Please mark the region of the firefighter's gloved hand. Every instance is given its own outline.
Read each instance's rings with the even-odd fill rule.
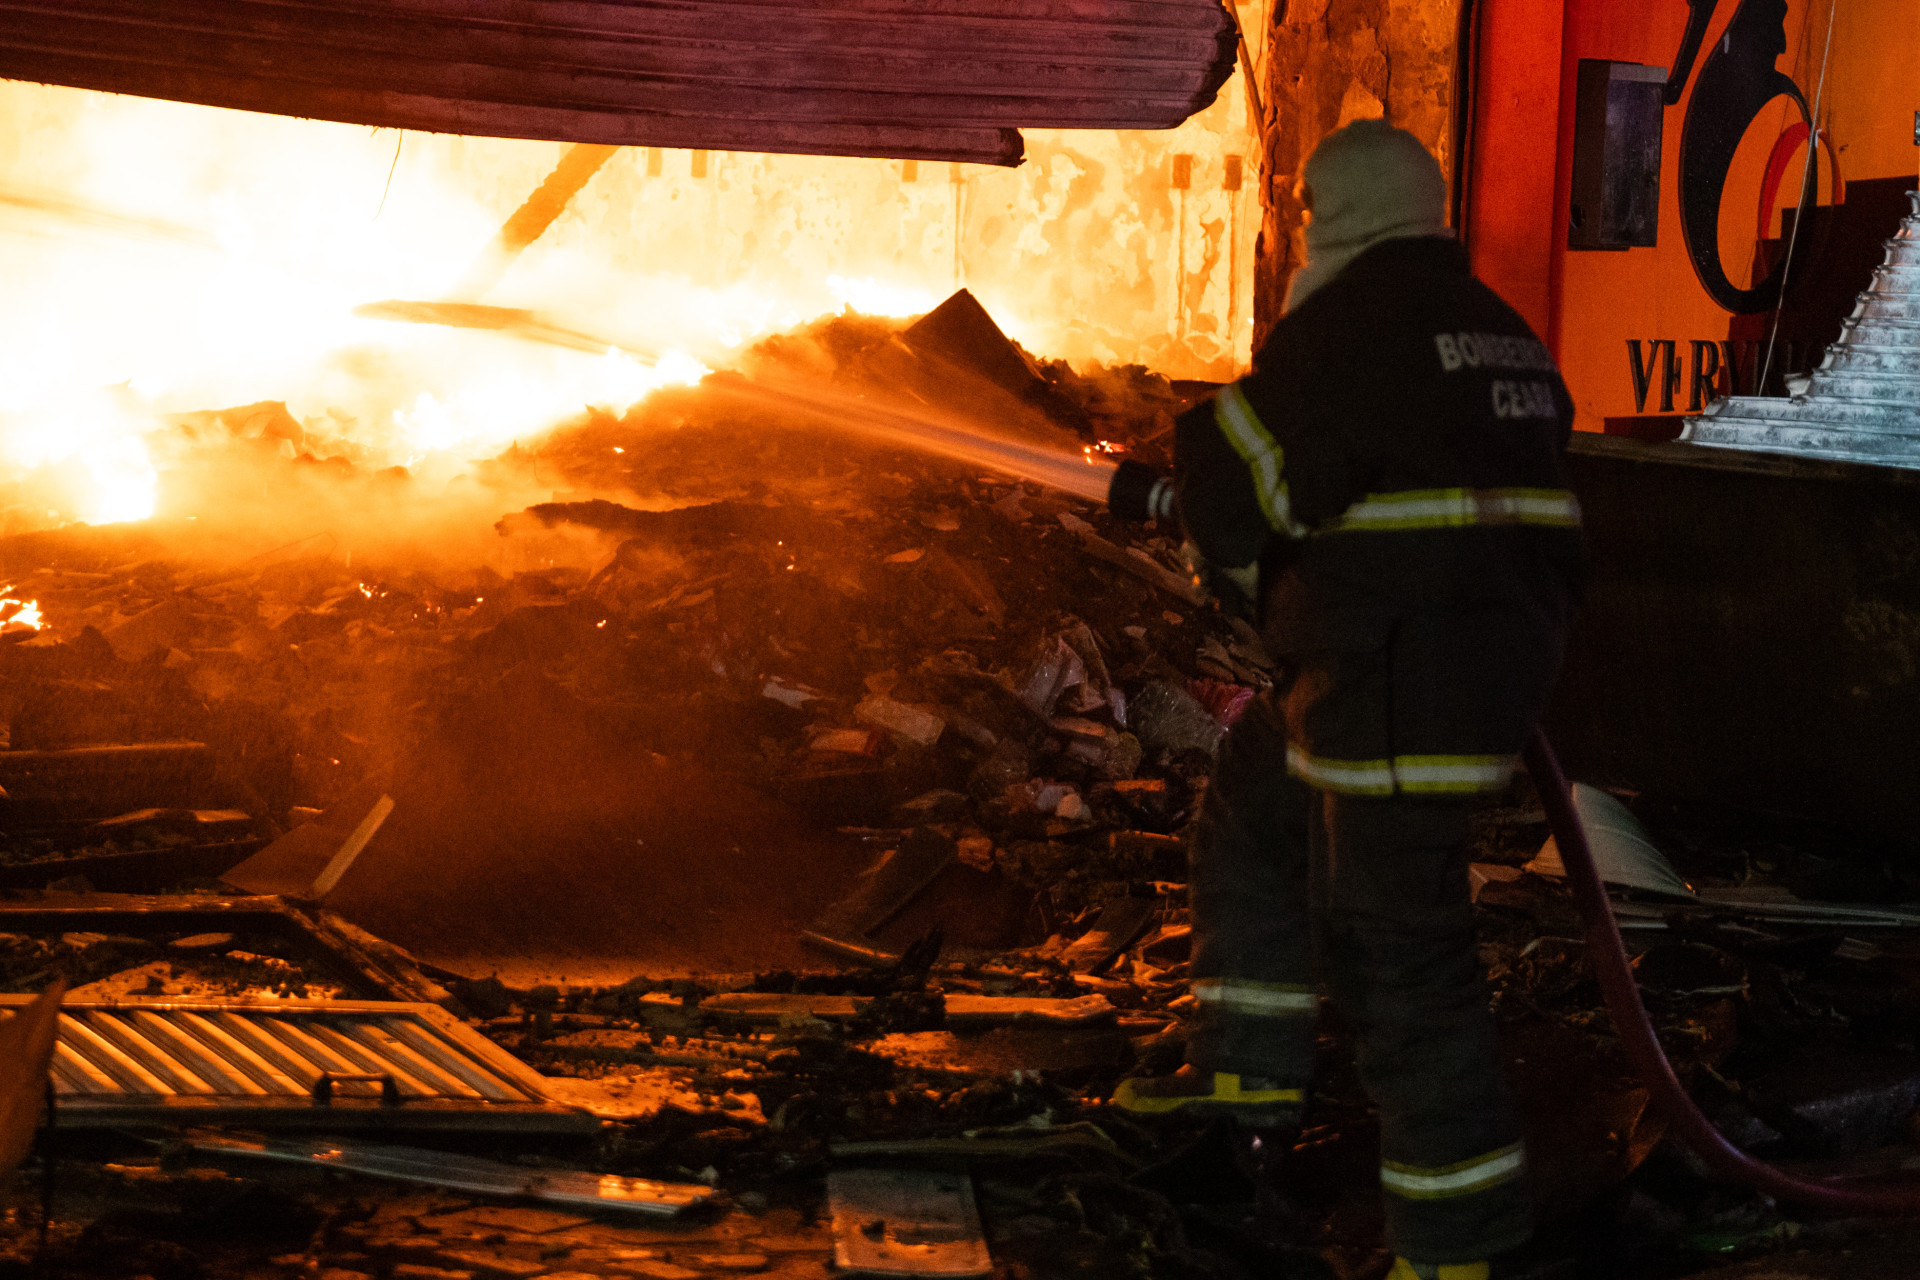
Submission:
[[[1256,621],[1259,567],[1258,562],[1237,568],[1219,565],[1208,560],[1196,544],[1189,540],[1182,545],[1181,553],[1197,584],[1228,615],[1252,622]]]
[[[1111,513],[1124,520],[1178,520],[1172,481],[1153,469],[1130,459],[1121,462],[1110,482],[1108,502]],[[1258,597],[1258,563],[1236,568],[1218,565],[1207,560],[1194,542],[1188,541],[1182,546],[1182,555],[1196,583],[1226,614],[1254,622]]]
[[[1123,520],[1140,522],[1171,519],[1175,516],[1172,482],[1156,470],[1129,458],[1120,462],[1110,482],[1108,499],[1109,509],[1113,515]]]

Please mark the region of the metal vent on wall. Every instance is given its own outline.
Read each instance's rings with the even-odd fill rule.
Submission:
[[[387,1129],[391,1128],[592,1130],[599,1121],[548,1099],[540,1075],[432,1004],[356,1001],[228,1002],[197,1000],[69,1003],[62,1008],[52,1071],[60,1125],[197,1124],[238,1120],[254,1126]],[[0,1009],[20,1009],[33,997],[0,995]]]

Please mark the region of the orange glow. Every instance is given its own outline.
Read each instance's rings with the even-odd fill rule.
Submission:
[[[663,279],[632,300],[676,321],[675,341],[656,341],[664,327],[596,355],[469,333],[356,318],[355,306],[389,296],[438,297],[497,230],[501,215],[432,164],[400,165],[383,206],[372,160],[392,161],[393,134],[20,84],[0,83],[0,106],[19,132],[19,150],[0,167],[0,262],[10,286],[0,317],[0,469],[26,480],[60,519],[109,524],[154,515],[163,471],[182,465],[198,443],[177,430],[177,415],[263,401],[285,401],[304,431],[304,450],[369,465],[452,468],[536,433],[592,404],[618,412],[661,385],[697,381],[708,369],[686,346],[717,356],[757,330],[766,300],[699,298]]]
[[[1767,322],[1734,318],[1700,285],[1682,229],[1680,142],[1703,65],[1740,7],[1735,0],[1717,0],[1683,96],[1664,111],[1658,243],[1616,252],[1571,251],[1566,244],[1578,60],[1596,58],[1670,68],[1688,19],[1688,7],[1647,0],[1577,0],[1540,9],[1514,0],[1491,0],[1479,13],[1472,153],[1468,184],[1468,238],[1476,273],[1499,291],[1552,344],[1577,406],[1579,428],[1600,431],[1608,417],[1686,411],[1690,394],[1663,408],[1660,393],[1637,399],[1626,342],[1674,340],[1683,359],[1691,342],[1738,340],[1744,325]],[[1911,114],[1887,109],[1909,86],[1920,40],[1907,0],[1872,0],[1838,7],[1825,0],[1786,0],[1783,51],[1771,63],[1820,104],[1823,145],[1816,205],[1833,202],[1835,157],[1845,183],[1912,177]],[[1794,147],[1770,202],[1760,202],[1770,157],[1784,132],[1801,124],[1800,109],[1780,95],[1747,122],[1718,200],[1718,253],[1735,287],[1753,284],[1758,239],[1781,234],[1783,213],[1798,204],[1808,149]]]
[[[13,598],[14,588],[8,587],[0,591],[0,631],[39,630],[45,625],[37,601],[21,601]]]
[[[0,145],[0,267],[10,287],[0,314],[0,478],[9,528],[211,515],[221,503],[202,476],[211,450],[256,444],[285,458],[343,459],[364,473],[398,466],[435,492],[516,443],[526,443],[590,408],[618,415],[660,387],[695,383],[760,339],[841,309],[903,319],[927,312],[960,285],[973,289],[1007,332],[1038,356],[1092,363],[1143,363],[1174,377],[1233,377],[1250,358],[1252,245],[1259,224],[1257,158],[1239,85],[1180,129],[1151,133],[1030,131],[1022,169],[720,153],[695,176],[682,153],[624,148],[483,297],[457,300],[522,313],[570,337],[568,346],[522,341],[510,333],[396,322],[356,312],[386,300],[443,301],[557,159],[559,144],[410,134],[0,81],[10,145]]]

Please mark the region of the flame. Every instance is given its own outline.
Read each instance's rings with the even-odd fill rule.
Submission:
[[[515,440],[537,432],[587,405],[618,414],[662,386],[695,384],[712,370],[681,351],[668,351],[650,365],[614,347],[601,358],[572,370],[574,377],[556,385],[553,376],[505,369],[490,379],[457,387],[443,399],[430,391],[420,391],[409,406],[393,410],[393,421],[402,465],[410,465],[433,453],[493,452]]]
[[[297,425],[264,442],[282,451],[443,479],[593,408],[618,414],[661,387],[696,382],[762,337],[846,308],[889,318],[923,314],[964,284],[1029,351],[1087,362],[1147,363],[1173,376],[1231,376],[1247,356],[1256,202],[1236,180],[1251,136],[1235,92],[1180,129],[1151,134],[1030,132],[1028,166],[1011,172],[958,164],[918,170],[889,161],[721,153],[694,179],[684,153],[623,149],[481,299],[447,296],[558,159],[558,144],[404,133],[0,81],[0,116],[16,123],[16,146],[0,154],[0,428],[0,487],[25,491],[2,508],[7,518],[100,523],[202,514],[219,499],[172,478],[199,474],[205,449],[235,444],[206,424],[212,411],[279,401]],[[356,314],[363,305],[392,299],[467,303],[549,318],[568,345]],[[1174,151],[1199,178],[1175,193],[1165,177]]]
[[[37,144],[14,154],[63,157],[59,164],[0,161],[0,269],[9,281],[9,304],[0,315],[0,476],[22,483],[57,522],[119,523],[156,514],[163,470],[191,467],[205,435],[181,438],[180,416],[257,402],[283,400],[304,434],[290,449],[379,467],[487,457],[593,407],[618,414],[659,387],[696,382],[737,346],[802,317],[796,307],[747,289],[703,291],[669,275],[621,279],[618,298],[579,284],[597,270],[580,255],[550,255],[529,283],[570,301],[620,340],[595,353],[540,346],[488,334],[358,318],[354,308],[381,297],[438,297],[486,245],[554,152],[551,144],[518,145],[529,173],[507,173],[485,200],[428,155],[394,157],[395,134],[22,84],[0,83],[0,113],[36,122]],[[872,294],[875,282],[852,282],[853,296]],[[389,163],[393,188],[379,198]]]
[[[830,275],[826,277],[826,285],[840,305],[868,315],[888,317],[915,317],[931,310],[943,300],[931,290],[900,285],[872,278],[849,278],[838,275]]]
[[[37,631],[45,625],[37,600],[21,601],[13,598],[14,588],[10,586],[0,590],[0,631],[14,631],[24,629]]]
[[[143,519],[154,513],[158,476],[143,436],[153,425],[110,395],[99,391],[75,393],[63,408],[39,402],[29,390],[27,376],[9,377],[10,369],[0,368],[0,449],[8,460],[26,471],[67,471],[77,518],[94,524]]]

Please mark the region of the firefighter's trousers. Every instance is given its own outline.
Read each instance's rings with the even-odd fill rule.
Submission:
[[[1228,737],[1207,794],[1191,856],[1191,900],[1194,920],[1193,991],[1201,1002],[1187,1057],[1197,1069],[1276,1079],[1282,1088],[1309,1088],[1316,1035],[1317,989],[1322,986],[1354,1039],[1359,1075],[1379,1113],[1388,1242],[1399,1254],[1426,1263],[1478,1261],[1523,1243],[1530,1231],[1530,1207],[1517,1114],[1501,1066],[1473,932],[1467,873],[1468,802],[1458,798],[1358,797],[1311,788],[1286,772],[1286,735],[1272,693],[1256,699]]]

